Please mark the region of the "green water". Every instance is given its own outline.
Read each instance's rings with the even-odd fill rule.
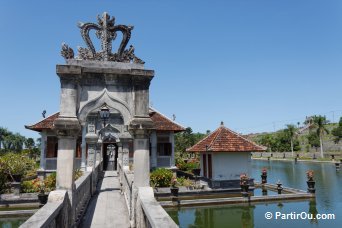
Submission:
[[[0,218],[0,228],[16,228],[18,227],[25,222],[28,218],[26,217],[18,217],[14,218]]]
[[[219,227],[259,227],[263,228],[270,227],[282,228],[293,227],[307,228],[320,227],[342,227],[342,171],[336,171],[334,164],[326,163],[316,163],[300,162],[296,164],[294,162],[274,161],[259,161],[253,160],[252,163],[253,172],[252,177],[260,181],[260,172],[263,167],[268,168],[268,183],[274,183],[279,180],[286,186],[304,190],[307,189],[305,172],[310,169],[314,170],[316,183],[316,200],[308,200],[293,202],[275,202],[262,204],[246,205],[226,205],[202,207],[173,209],[168,210],[169,214],[180,227],[199,227],[204,228]],[[335,218],[330,220],[326,219],[292,219],[298,214],[303,212],[314,215],[321,214],[334,214]],[[278,219],[275,219],[275,213],[289,214],[287,219],[282,219],[279,215]],[[273,219],[265,219],[265,212],[272,212]]]

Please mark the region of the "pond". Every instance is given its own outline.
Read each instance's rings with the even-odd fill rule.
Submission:
[[[261,168],[266,167],[268,171],[268,183],[276,183],[279,179],[285,186],[305,190],[307,189],[306,178],[306,171],[311,169],[315,172],[316,188],[316,200],[309,200],[286,202],[275,202],[245,205],[228,205],[212,206],[191,208],[167,209],[167,211],[177,224],[184,228],[189,227],[217,228],[224,227],[275,227],[279,228],[292,227],[310,228],[315,227],[342,227],[342,171],[336,171],[334,163],[320,163],[300,162],[296,163],[289,161],[272,161],[252,160],[252,170],[255,180],[260,181]],[[335,219],[311,219],[311,214],[318,216],[322,216],[335,217]],[[264,215],[268,212],[272,213],[272,219],[266,219]],[[301,219],[301,217],[305,218],[306,215],[310,217],[306,219]]]
[[[0,228],[16,228],[18,227],[25,222],[28,218],[29,217],[17,217],[13,218],[0,218]]]

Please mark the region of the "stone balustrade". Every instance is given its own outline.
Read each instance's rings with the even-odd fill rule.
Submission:
[[[52,191],[49,195],[48,202],[24,223],[20,226],[24,228],[41,227],[46,227],[50,228],[55,227],[70,227],[77,226],[80,222],[88,204],[96,185],[99,176],[99,172],[101,172],[102,163],[98,163],[96,167],[93,172],[85,172],[75,183],[76,188],[74,193],[72,202],[74,202],[74,206],[71,206],[69,198],[70,198],[68,191],[64,190],[58,190]],[[73,219],[72,215],[76,215]],[[74,213],[70,212],[74,211]]]
[[[172,219],[155,199],[153,189],[150,187],[140,187],[137,189],[133,184],[134,173],[130,171],[128,166],[123,166],[119,161],[118,168],[122,193],[124,194],[127,206],[129,213],[129,218],[131,223],[131,227],[146,228],[153,227],[151,228],[167,227],[169,228],[178,227]]]
[[[125,198],[126,203],[129,213],[129,218],[131,222],[132,224],[134,219],[133,216],[134,212],[133,203],[133,180],[134,176],[133,172],[129,171],[129,167],[127,166],[123,166],[121,162],[118,162],[119,181],[120,181],[122,195],[123,193]]]
[[[75,223],[77,226],[80,222],[85,211],[92,194],[92,181],[91,177],[92,177],[91,172],[86,172],[75,182],[76,188],[75,195],[75,199],[76,209],[75,207],[76,213]]]
[[[51,192],[49,196],[48,203],[46,204],[40,209],[23,224],[19,227],[23,228],[42,227],[42,228],[67,227],[71,219],[69,215],[69,212],[71,208],[68,193],[66,190],[57,190]]]
[[[139,187],[137,200],[136,207],[136,228],[156,228],[163,227],[174,228],[178,227],[178,226],[161,206],[154,197],[153,187]]]

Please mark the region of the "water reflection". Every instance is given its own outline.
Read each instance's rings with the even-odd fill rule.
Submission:
[[[182,209],[178,211],[174,210],[168,211],[169,215],[175,220],[173,221],[178,221],[179,227],[198,228],[223,227],[233,227],[254,228],[254,212],[255,206],[243,206],[229,207],[225,206],[219,207],[212,208],[214,207],[200,207],[193,209]],[[189,215],[195,218],[191,221],[185,218],[188,214],[189,210],[192,213]]]
[[[335,165],[331,163],[318,163],[298,162],[296,165],[292,160],[291,162],[273,161],[258,161],[252,160],[253,177],[260,182],[260,173],[262,168],[266,167],[268,171],[268,182],[274,184],[278,179],[282,182],[284,187],[289,186],[307,191],[306,176],[306,170],[313,170],[315,174],[316,188],[316,200],[307,201],[309,200],[290,202],[270,202],[263,204],[257,204],[253,206],[244,206],[230,205],[192,208],[185,208],[168,211],[172,218],[182,227],[201,227],[206,228],[215,227],[275,227],[279,228],[286,227],[299,227],[303,228],[310,227],[326,227],[333,226],[342,227],[342,171],[336,171]],[[278,212],[286,214],[294,212],[297,213],[305,212],[314,215],[306,220],[289,220],[273,219],[269,220],[265,219],[265,212]],[[333,213],[337,216],[335,220],[319,220],[315,219],[318,213]],[[271,191],[265,192],[261,189],[255,191],[262,191],[262,195],[273,195]]]
[[[316,205],[316,200],[310,200],[309,205],[309,214],[312,214],[311,223],[318,223],[318,220],[316,218],[317,213],[318,215],[318,211]]]
[[[20,217],[16,218],[0,218],[0,228],[16,228],[18,227],[25,222],[28,218],[24,217]]]

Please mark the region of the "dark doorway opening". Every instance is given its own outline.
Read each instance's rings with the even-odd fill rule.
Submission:
[[[103,146],[103,168],[106,172],[107,171],[117,170],[118,150],[118,148],[116,144],[114,143],[104,143]]]

